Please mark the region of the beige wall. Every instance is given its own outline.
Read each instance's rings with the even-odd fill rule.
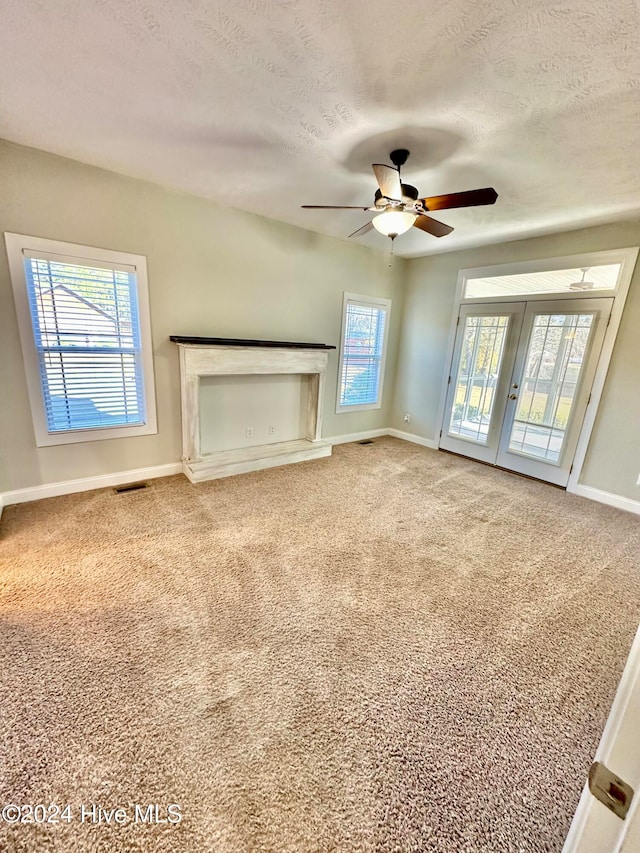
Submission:
[[[146,255],[148,260],[159,434],[36,449],[34,438],[5,251],[0,249],[0,492],[179,461],[181,450],[177,348],[167,340],[172,333],[320,341],[339,345],[342,296],[345,290],[393,299],[391,333],[382,409],[336,416],[337,353],[331,354],[324,413],[324,435],[331,436],[390,426],[407,431],[402,415],[411,412],[410,432],[434,439],[458,269],[635,245],[640,242],[638,222],[629,222],[405,261],[397,258],[389,270],[386,254],[322,236],[48,154],[0,141],[0,232],[9,231]],[[640,271],[635,272],[582,478],[585,484],[639,501],[640,445]]]
[[[630,221],[625,223],[597,227],[463,251],[431,256],[409,261],[405,297],[405,309],[392,418],[392,426],[408,431],[402,419],[406,412],[412,413],[410,431],[425,438],[436,439],[437,419],[443,378],[447,369],[446,358],[458,273],[462,269],[638,245],[640,241],[640,222]],[[634,275],[581,479],[583,484],[635,500],[640,500],[640,487],[636,483],[640,470],[640,296],[640,263]]]
[[[324,435],[331,436],[388,426],[402,307],[404,261],[397,258],[390,270],[386,254],[238,211],[222,208],[217,204],[10,143],[0,142],[0,232],[8,231],[145,255],[148,263],[159,432],[155,435],[39,448],[35,444],[11,288],[4,248],[0,250],[0,492],[179,461],[181,453],[178,356],[176,347],[168,340],[170,334],[184,334],[316,341],[339,345],[343,291],[351,291],[393,299],[384,406],[379,410],[336,415],[337,353],[330,355],[324,415]],[[345,219],[345,234],[353,228]]]

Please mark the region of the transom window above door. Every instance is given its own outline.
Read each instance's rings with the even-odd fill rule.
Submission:
[[[507,270],[504,266],[465,270],[461,290],[462,301],[475,300],[520,298],[554,294],[570,297],[614,295],[618,288],[626,259],[618,250],[592,253],[587,255],[561,258],[549,260],[510,265]]]

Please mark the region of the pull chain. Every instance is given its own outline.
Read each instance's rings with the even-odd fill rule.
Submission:
[[[391,234],[390,236],[389,234],[391,241],[391,247],[388,265],[390,269],[392,266],[393,259],[394,255],[394,241],[397,235],[395,234]]]

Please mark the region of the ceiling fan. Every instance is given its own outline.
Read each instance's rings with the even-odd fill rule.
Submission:
[[[304,209],[351,209],[367,211],[374,211],[378,214],[369,222],[349,235],[349,237],[360,237],[374,228],[393,241],[397,236],[415,227],[436,237],[442,237],[452,232],[453,228],[427,215],[430,211],[494,204],[498,196],[494,188],[486,188],[430,197],[418,198],[418,190],[413,186],[401,182],[400,171],[411,153],[405,149],[397,149],[390,152],[390,158],[394,166],[373,163],[372,167],[379,186],[375,193],[374,204],[366,207],[360,206],[303,205]]]
[[[590,268],[580,268],[582,272],[582,277],[580,281],[570,283],[569,290],[574,291],[589,290],[594,288],[594,282],[590,281],[585,281],[585,277]]]

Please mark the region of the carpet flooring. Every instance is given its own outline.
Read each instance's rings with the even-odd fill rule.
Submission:
[[[31,813],[10,811],[0,826],[1,851],[226,853],[352,851],[356,853],[560,851],[640,618],[640,525],[636,517],[464,459],[383,437],[371,445],[338,445],[330,458],[193,486],[181,476],[152,481],[148,490],[119,494],[102,490],[7,507],[0,525],[0,802],[69,806],[56,823],[10,823]]]

